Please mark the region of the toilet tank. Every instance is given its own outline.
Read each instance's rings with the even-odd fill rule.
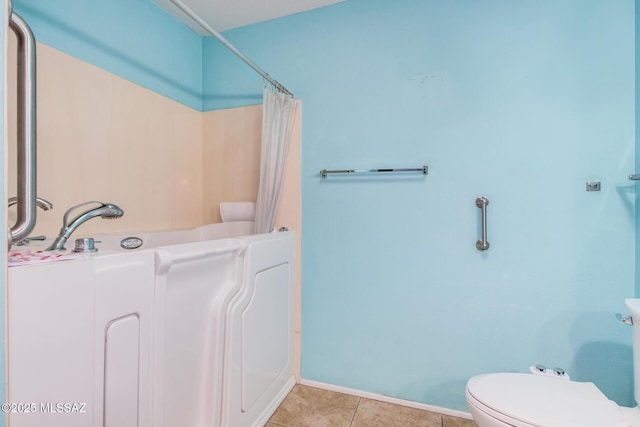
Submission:
[[[633,320],[632,335],[633,357],[634,383],[634,396],[636,403],[640,403],[640,299],[626,299],[625,303]]]

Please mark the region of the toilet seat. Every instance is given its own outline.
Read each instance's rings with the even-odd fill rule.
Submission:
[[[483,375],[471,378],[467,384],[466,394],[469,404],[488,415],[506,424],[521,427],[539,426],[552,427],[629,427],[629,422],[615,403],[611,401],[592,383],[576,382],[529,374],[500,373]]]

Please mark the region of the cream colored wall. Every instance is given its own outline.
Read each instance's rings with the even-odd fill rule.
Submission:
[[[38,195],[54,203],[54,209],[46,212],[38,210],[38,223],[32,235],[56,236],[61,226],[63,214],[69,207],[88,200],[108,201],[119,205],[125,212],[124,218],[116,220],[95,219],[84,224],[79,235],[117,232],[189,228],[220,221],[218,204],[222,201],[255,201],[258,192],[262,109],[260,105],[201,113],[38,42]],[[295,352],[296,374],[299,381],[300,339],[300,321],[301,139],[301,106],[299,100],[279,211],[276,220],[276,227],[285,226],[295,231],[297,239],[296,279]],[[8,195],[15,195],[15,107],[15,84],[8,83],[8,126],[9,140]],[[8,64],[8,82],[15,81],[15,65]],[[8,224],[15,223],[15,206],[8,210]],[[8,58],[15,58],[15,53],[10,51]],[[8,47],[15,51],[15,42]]]
[[[203,209],[202,216],[206,222],[220,222],[219,205],[221,201],[256,201],[259,183],[260,150],[262,115],[262,105],[211,111],[203,113],[202,169],[203,173]]]
[[[202,113],[185,106],[38,42],[37,48],[38,74],[37,85],[38,195],[54,203],[54,209],[46,212],[39,210],[36,228],[32,234],[56,235],[60,228],[65,210],[84,201],[99,200],[115,203],[126,212],[123,218],[115,220],[94,219],[82,226],[82,234],[124,231],[174,229],[194,227],[202,224],[202,172],[201,167]],[[15,110],[9,107],[8,125],[11,151],[9,162],[9,196],[15,194]],[[15,208],[10,208],[8,216],[9,224],[15,223]],[[9,85],[11,99],[15,99],[14,84]],[[9,65],[8,70],[14,74],[15,66]]]

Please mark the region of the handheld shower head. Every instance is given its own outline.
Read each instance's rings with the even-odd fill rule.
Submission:
[[[72,207],[65,212],[63,219],[63,229],[70,228],[74,230],[80,225],[88,220],[98,216],[102,218],[109,219],[119,218],[124,214],[123,210],[116,205],[109,203],[105,203],[97,201],[88,201]],[[69,215],[76,209],[91,204],[96,204],[100,204],[97,207],[89,209],[78,215],[69,222]]]
[[[117,206],[112,204],[105,204],[100,208],[100,212],[99,216],[104,219],[116,219],[122,217],[124,214],[123,210]]]
[[[92,218],[99,217],[106,219],[115,219],[123,216],[124,212],[121,208],[114,204],[95,201],[90,201],[72,207],[65,212],[63,219],[63,226],[60,231],[59,235],[56,239],[46,250],[56,250],[65,249],[64,245],[72,233],[81,225]],[[71,212],[80,207],[97,203],[100,205],[98,206],[87,210],[80,214],[70,221],[68,219]]]

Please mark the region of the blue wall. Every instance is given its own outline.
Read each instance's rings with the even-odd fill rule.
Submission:
[[[463,410],[465,380],[479,373],[498,371],[524,372],[534,363],[564,367],[574,379],[593,381],[611,398],[624,405],[632,405],[631,331],[615,321],[614,312],[625,311],[624,299],[634,295],[634,185],[626,179],[634,164],[634,2],[593,0],[529,1],[352,0],[327,8],[226,32],[227,38],[303,100],[303,239],[302,378]],[[212,40],[204,41],[204,108],[213,109],[259,102],[260,80]],[[412,167],[429,164],[428,178],[319,178],[321,168]],[[479,234],[479,211],[473,203],[478,194],[489,197],[489,252],[479,253],[474,246]],[[586,181],[601,181],[602,192],[585,192]]]
[[[150,0],[13,0],[14,8],[30,25],[37,40],[64,52],[180,102],[198,110],[202,109],[202,38],[174,18]]]
[[[464,410],[464,384],[471,375],[494,371],[524,371],[533,363],[565,367],[574,379],[594,381],[611,399],[630,406],[632,386],[630,331],[614,319],[613,312],[625,310],[623,300],[634,294],[634,186],[625,177],[634,170],[634,5],[632,0],[531,0],[516,2],[505,0],[351,0],[337,5],[224,33],[226,37],[303,100],[303,378]],[[69,1],[21,0],[15,6],[33,26],[38,40],[197,108],[211,109],[259,103],[262,81],[212,39],[202,41],[147,0]],[[323,168],[409,167],[429,164],[428,178],[321,179],[317,172]],[[490,251],[481,254],[474,248],[479,232],[475,199],[480,193],[488,197]],[[602,192],[585,192],[585,181],[602,181]]]

